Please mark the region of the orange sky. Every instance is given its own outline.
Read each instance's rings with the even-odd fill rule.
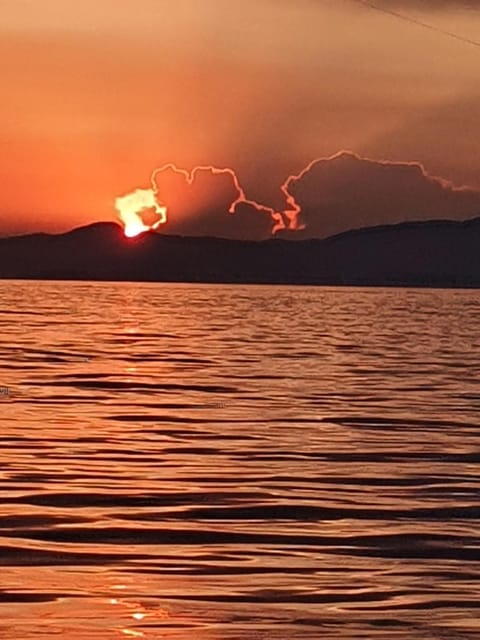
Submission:
[[[478,81],[480,49],[374,11],[353,0],[201,0],[81,0],[2,0],[0,7],[0,58],[2,62],[2,99],[0,103],[0,136],[3,152],[0,159],[0,234],[38,230],[59,231],[97,220],[114,220],[114,198],[138,187],[148,187],[151,170],[170,161],[187,168],[199,163],[234,166],[250,196],[278,207],[278,186],[291,171],[297,171],[313,158],[348,149],[370,158],[422,162],[428,171],[456,182],[480,188],[480,85]],[[376,3],[474,39],[480,39],[480,11],[469,8],[475,2],[382,1]]]

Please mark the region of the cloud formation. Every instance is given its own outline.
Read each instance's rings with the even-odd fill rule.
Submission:
[[[197,168],[190,172],[170,165],[154,171],[152,175],[152,191],[158,204],[168,212],[167,222],[158,229],[164,233],[189,236],[213,236],[232,239],[263,240],[276,234],[293,239],[322,238],[355,228],[412,221],[439,219],[463,220],[480,215],[480,190],[464,186],[457,187],[449,181],[430,175],[420,163],[373,160],[345,150],[330,157],[314,160],[301,171],[288,177],[278,189],[283,199],[282,207],[276,211],[266,203],[258,203],[249,199],[238,182],[236,175],[231,169]],[[276,216],[282,217],[286,229],[280,229]]]
[[[169,165],[156,170],[152,173],[152,184],[158,202],[166,207],[168,214],[168,222],[165,230],[171,234],[195,236],[215,236],[223,238],[257,240],[269,237],[273,232],[276,222],[273,216],[274,212],[271,208],[249,200],[238,181],[236,174],[232,170],[209,167],[198,168],[191,172]]]
[[[377,161],[361,157],[351,152],[342,152],[329,158],[321,159],[300,179],[290,184],[290,189],[301,209],[301,220],[305,225],[305,231],[288,234],[295,238],[325,237],[354,228],[385,224],[434,219],[452,219],[461,220],[480,215],[480,190],[467,187],[457,187],[447,180],[430,176],[420,163]]]

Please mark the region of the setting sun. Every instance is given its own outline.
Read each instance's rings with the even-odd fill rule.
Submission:
[[[154,191],[151,189],[136,189],[138,190],[124,196],[118,197],[115,201],[115,206],[119,214],[120,219],[124,225],[124,232],[127,237],[134,237],[144,232],[157,229],[161,225],[167,223],[167,208],[158,204]],[[143,212],[152,210],[160,218],[151,224],[147,224],[142,217]]]

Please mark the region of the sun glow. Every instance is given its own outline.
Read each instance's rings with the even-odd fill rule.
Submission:
[[[167,219],[167,208],[159,204],[157,200],[155,191],[152,189],[138,189],[131,193],[115,199],[115,206],[119,214],[120,219],[124,225],[124,232],[127,237],[134,237],[144,232],[157,229],[161,225],[166,223]],[[149,225],[144,222],[141,216],[142,212],[153,209],[160,218]]]

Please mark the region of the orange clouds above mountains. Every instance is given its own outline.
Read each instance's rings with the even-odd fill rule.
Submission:
[[[284,187],[292,199],[284,197],[281,212],[296,204],[300,209],[297,231],[280,231],[280,236],[292,239],[321,238],[357,227],[434,219],[464,220],[480,215],[480,190],[463,186],[459,187],[446,180],[429,175],[421,164],[371,160],[349,152],[342,152],[330,157],[317,160],[310,167],[284,183]],[[182,172],[169,170],[154,172],[154,184],[159,204],[167,206],[168,222],[160,230],[164,233],[193,236],[215,236],[233,239],[264,240],[272,235],[275,225],[271,215],[248,202],[241,203],[231,213],[231,203],[237,200],[238,192],[229,173],[215,173],[208,171],[199,171],[190,183]],[[285,227],[289,226],[289,219],[284,213],[283,218]]]

